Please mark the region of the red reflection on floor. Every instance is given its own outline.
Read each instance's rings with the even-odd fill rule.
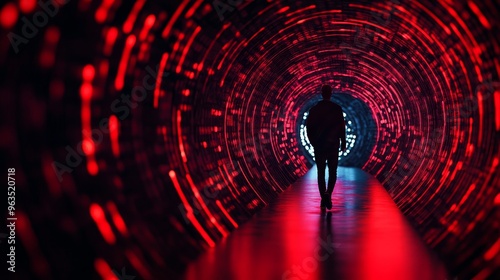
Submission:
[[[426,246],[409,224],[380,183],[374,178],[357,168],[345,168],[339,167],[339,177],[333,196],[333,208],[322,214],[319,208],[320,201],[316,183],[316,169],[314,168],[271,204],[260,212],[250,221],[234,232],[215,247],[210,249],[187,268],[184,279],[188,280],[211,279],[295,279],[409,279],[422,280],[429,279],[444,280],[448,278],[445,267]]]

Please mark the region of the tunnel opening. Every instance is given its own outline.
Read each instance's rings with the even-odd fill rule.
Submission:
[[[376,143],[376,123],[373,117],[373,113],[365,103],[349,94],[341,92],[335,92],[332,97],[331,100],[342,107],[346,128],[346,152],[339,151],[339,166],[346,166],[362,168],[369,158]],[[309,110],[313,106],[322,99],[319,94],[315,98],[311,99],[301,110],[299,115],[302,116],[298,120],[298,129],[297,133],[301,149],[311,164],[314,164],[314,149],[310,143],[307,135],[306,122]]]

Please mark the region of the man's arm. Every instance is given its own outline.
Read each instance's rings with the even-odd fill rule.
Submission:
[[[318,112],[317,108],[313,107],[309,112],[309,113],[308,117],[306,121],[307,135],[310,143],[314,146],[316,146],[320,140],[319,138],[322,130],[322,123],[320,112]]]
[[[340,110],[341,128],[340,132],[341,148],[342,151],[346,151],[346,136],[345,121],[343,116],[343,112],[344,111]]]
[[[313,119],[314,117],[311,110],[309,113],[308,117],[306,121],[306,130],[309,141],[313,146],[316,143],[312,143],[316,141],[315,137],[315,129],[316,131],[315,124],[316,126],[314,119]]]

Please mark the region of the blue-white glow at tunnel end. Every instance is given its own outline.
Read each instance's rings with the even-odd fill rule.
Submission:
[[[352,128],[352,122],[347,120],[346,121],[346,151],[339,151],[339,163],[343,158],[347,157],[350,152],[354,146],[356,141],[356,136]],[[301,142],[302,145],[305,149],[311,156],[315,160],[314,148],[309,141],[307,134],[307,129],[305,125],[306,120],[308,116],[308,112],[305,112],[303,116],[302,124],[301,124],[299,133]],[[344,119],[346,119],[346,113],[343,113]]]

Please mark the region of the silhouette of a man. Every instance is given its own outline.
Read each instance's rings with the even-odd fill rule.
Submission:
[[[317,165],[318,177],[318,186],[321,198],[321,203],[320,207],[323,209],[325,207],[331,210],[332,206],[331,196],[336,182],[338,161],[339,147],[344,151],[346,150],[346,144],[345,123],[342,108],[338,105],[330,101],[332,94],[332,88],[328,85],[323,85],[321,91],[323,99],[310,109],[306,124],[308,138],[314,149],[315,159]],[[328,190],[326,189],[325,172],[327,161],[329,170]]]

